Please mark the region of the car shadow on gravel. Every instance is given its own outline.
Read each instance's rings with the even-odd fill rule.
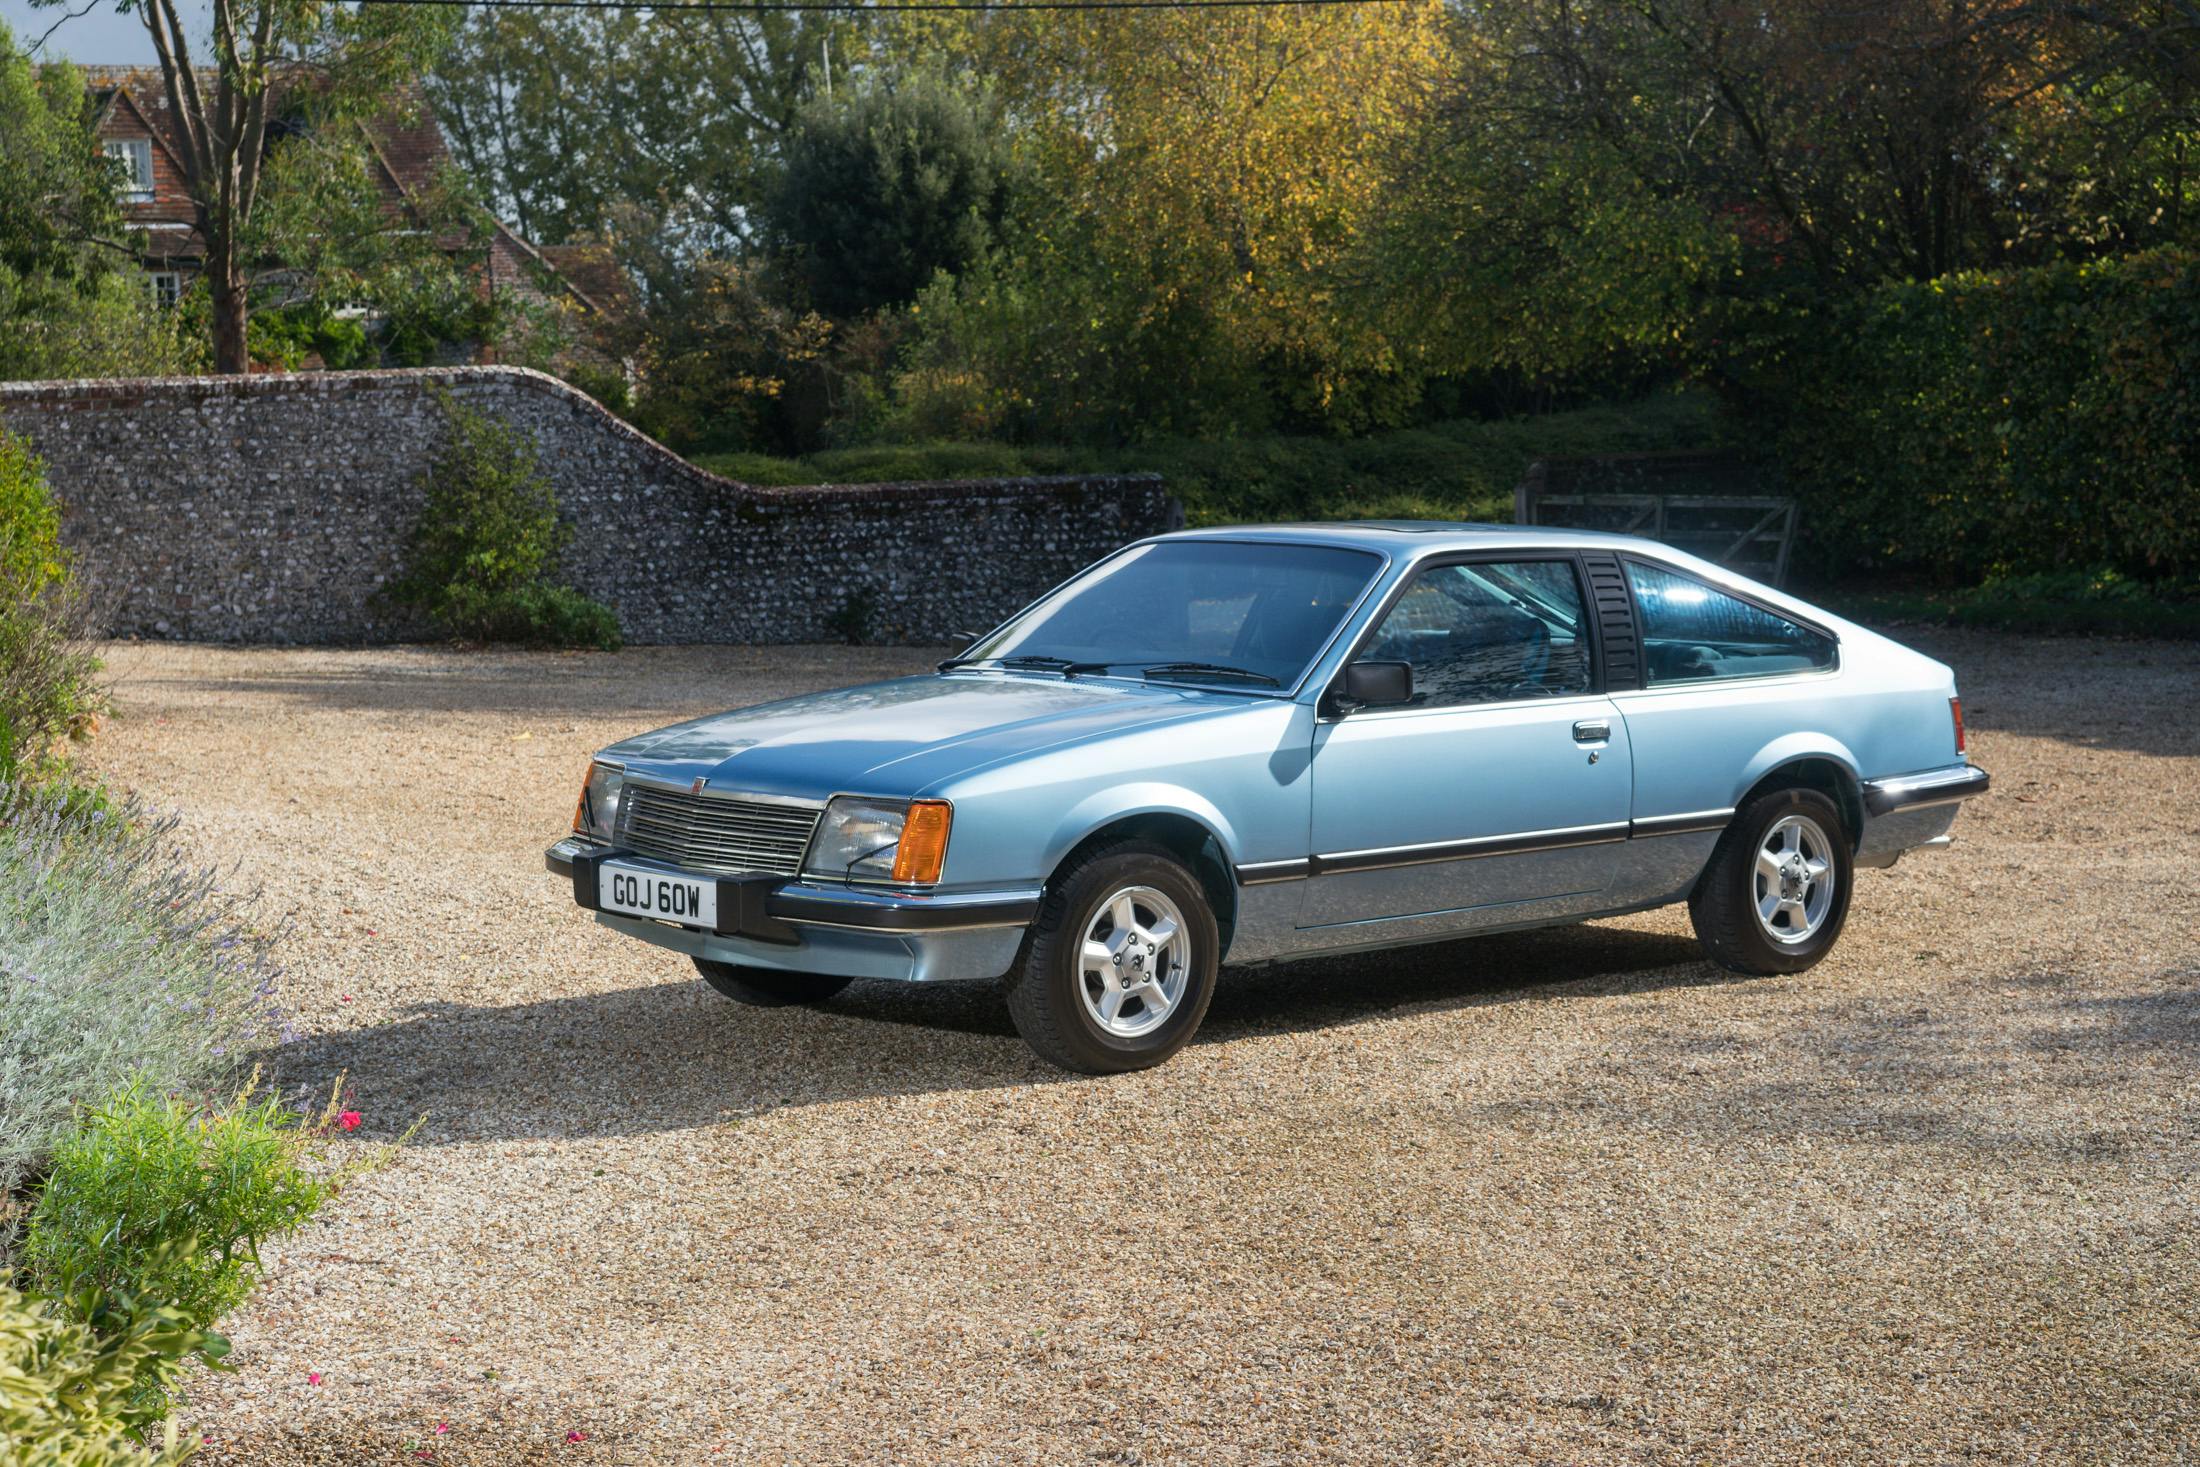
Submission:
[[[896,1095],[1081,1081],[1036,1059],[1016,1036],[997,985],[863,983],[820,1008],[750,1009],[725,1001],[697,982],[668,982],[507,1005],[424,1002],[395,1022],[301,1039],[270,1056],[281,1083],[323,1086],[341,1072],[386,1115],[427,1114],[418,1144],[629,1135],[696,1128],[786,1108]],[[1704,962],[1695,944],[1677,936],[1594,926],[1486,938],[1225,972],[1197,1044],[1354,1024],[1400,1009],[1444,1009],[1739,981]]]

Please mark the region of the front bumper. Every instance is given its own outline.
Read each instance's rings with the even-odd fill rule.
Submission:
[[[1893,866],[1905,852],[1915,849],[1945,847],[1951,840],[1949,833],[1962,801],[1989,790],[1991,780],[1985,771],[1964,763],[1933,770],[1863,783],[1862,796],[1867,817],[1854,862],[1860,867],[1881,868]]]
[[[1009,966],[1040,903],[1041,887],[966,892],[918,893],[881,891],[774,876],[717,876],[719,927],[711,932],[599,910],[597,867],[612,856],[634,865],[680,872],[680,867],[567,838],[548,848],[546,869],[571,881],[575,903],[596,913],[598,922],[627,934],[698,957],[759,967],[842,976],[927,981],[998,978]]]

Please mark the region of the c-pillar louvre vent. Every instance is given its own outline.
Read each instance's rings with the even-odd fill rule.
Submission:
[[[1615,555],[1593,552],[1584,557],[1592,601],[1600,628],[1607,692],[1634,689],[1642,686],[1640,633],[1623,566]]]

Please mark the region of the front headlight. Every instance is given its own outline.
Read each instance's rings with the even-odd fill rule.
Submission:
[[[939,801],[902,801],[843,796],[830,802],[812,841],[805,867],[809,873],[838,879],[886,881],[904,885],[936,883],[943,865],[949,826],[950,807]]]
[[[623,790],[624,773],[621,767],[592,761],[577,803],[572,829],[575,835],[609,845],[615,828],[618,804]]]

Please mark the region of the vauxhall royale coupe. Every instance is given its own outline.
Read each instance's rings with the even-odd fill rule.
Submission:
[[[547,859],[602,924],[691,956],[706,983],[732,999],[763,1005],[823,1000],[855,979],[1002,980],[1015,1025],[1040,1056],[1077,1071],[1114,1072],[1160,1063],[1193,1037],[1224,961],[1246,964],[1566,923],[1685,902],[1709,958],[1745,974],[1797,973],[1823,959],[1843,928],[1856,872],[1947,841],[1958,803],[1989,786],[1965,755],[1961,709],[1949,667],[1793,598],[1651,541],[1539,528],[1394,522],[1183,531],[1131,544],[1068,581],[927,674],[726,712],[624,740],[592,760],[570,832]]]

